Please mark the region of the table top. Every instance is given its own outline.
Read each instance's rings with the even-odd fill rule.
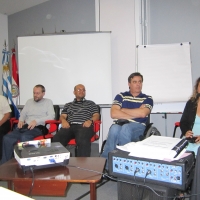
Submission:
[[[94,183],[98,182],[101,178],[105,163],[105,158],[99,157],[71,157],[69,160],[69,164],[66,166],[60,166],[34,170],[34,176],[35,180],[54,180],[68,182],[90,183]],[[24,173],[17,161],[13,158],[7,162],[2,165],[0,165],[0,180],[10,181],[14,180],[27,179],[32,179],[32,175],[31,171],[27,171]]]

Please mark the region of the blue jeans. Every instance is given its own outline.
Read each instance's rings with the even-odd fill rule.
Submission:
[[[17,128],[12,132],[7,134],[3,137],[2,154],[2,158],[0,164],[2,164],[6,162],[12,158],[14,149],[14,146],[18,141],[23,142],[32,140],[36,137],[42,135],[41,129],[35,128],[31,130],[26,131],[22,133],[20,133],[18,128]]]
[[[102,152],[101,157],[103,157],[107,159],[106,167],[105,167],[108,171],[108,153],[116,149],[116,145],[120,145],[121,146],[126,144],[130,142],[136,142],[140,140],[140,136],[143,135],[144,129],[145,131],[145,126],[139,123],[130,122],[121,126],[116,124],[114,124],[110,127],[107,140],[105,144],[103,154]]]

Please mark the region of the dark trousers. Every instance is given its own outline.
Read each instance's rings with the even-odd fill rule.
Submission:
[[[63,146],[67,146],[67,145],[70,140],[75,138],[76,143],[77,147],[77,157],[89,157],[91,152],[91,141],[90,141],[93,135],[95,134],[93,130],[93,126],[89,127],[84,127],[81,125],[71,125],[70,128],[61,128],[56,134],[53,138],[53,142],[60,142]]]
[[[11,129],[10,120],[7,120],[5,123],[0,126],[0,161],[2,157],[2,144],[4,135],[6,135],[10,130]]]
[[[42,135],[42,131],[38,128],[34,128],[30,130],[27,129],[26,131],[22,132],[21,133],[19,128],[15,128],[11,133],[7,134],[3,137],[2,152],[2,157],[0,165],[6,162],[12,158],[13,154],[14,146],[18,141],[22,142],[29,141],[33,140],[35,137]]]

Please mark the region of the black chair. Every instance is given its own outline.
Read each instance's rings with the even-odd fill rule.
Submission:
[[[150,115],[148,115],[148,119],[146,123],[146,127],[144,131],[142,136],[139,137],[140,141],[144,140],[146,138],[151,137],[149,136],[154,135],[161,136],[160,132],[157,130],[158,129],[152,126],[153,124],[154,123],[150,123]],[[106,141],[105,139],[102,144],[101,150],[100,154],[102,154]]]
[[[174,138],[176,134],[176,130],[179,126],[180,128],[180,122],[175,122],[174,133],[173,131],[173,136]],[[180,138],[182,138],[184,136],[181,134]]]

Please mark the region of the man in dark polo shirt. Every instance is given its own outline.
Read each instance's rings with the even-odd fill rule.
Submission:
[[[91,148],[91,143],[90,141],[92,137],[95,133],[93,130],[93,122],[97,120],[99,120],[99,111],[97,106],[93,101],[87,100],[85,99],[86,91],[84,85],[80,84],[79,84],[74,87],[74,92],[75,98],[72,102],[68,103],[66,103],[63,110],[62,111],[60,118],[62,126],[61,128],[56,134],[53,139],[53,142],[60,142],[63,146],[67,146],[68,142],[72,139],[75,138],[77,146],[77,156],[80,157],[88,157],[90,156]]]
[[[131,74],[128,78],[129,91],[123,92],[117,94],[113,102],[111,109],[111,116],[114,120],[114,124],[110,127],[107,140],[104,147],[104,152],[100,155],[108,160],[108,153],[115,149],[117,144],[122,146],[130,142],[135,142],[139,141],[141,136],[142,136],[145,129],[147,120],[150,113],[153,107],[153,101],[152,97],[143,93],[142,92],[143,76],[138,72],[136,72]],[[106,164],[106,169],[108,169],[108,161]]]

